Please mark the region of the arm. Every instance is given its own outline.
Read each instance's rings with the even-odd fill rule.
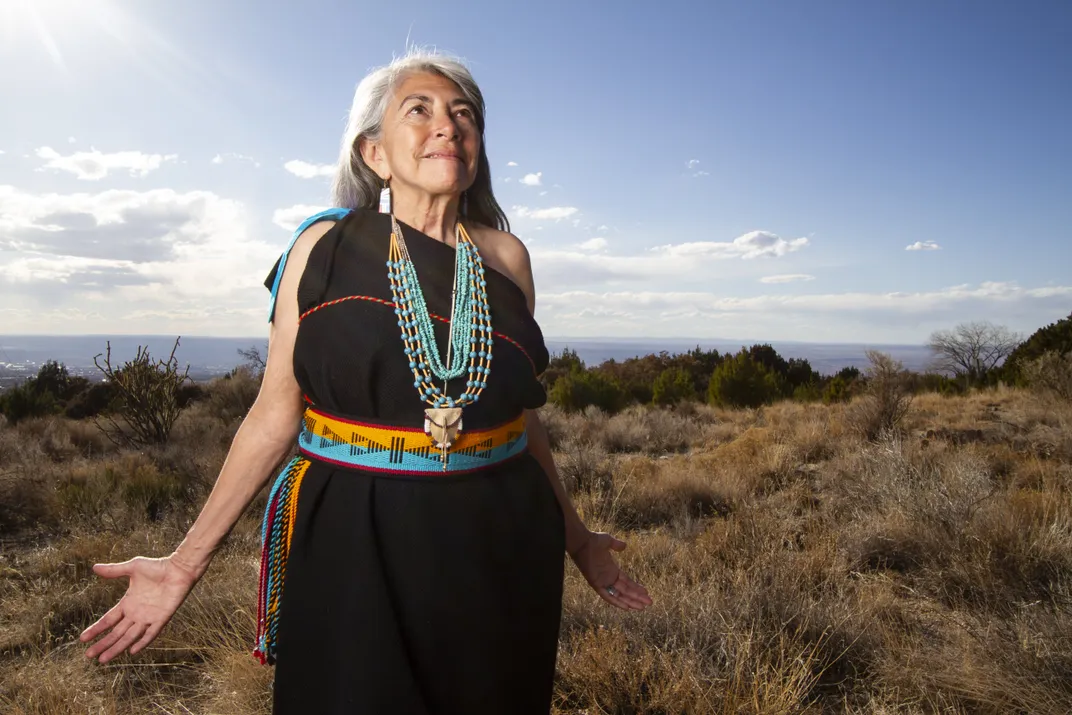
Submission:
[[[173,554],[172,559],[199,579],[229,532],[271,475],[271,471],[289,451],[297,436],[303,409],[301,390],[294,376],[292,356],[298,327],[297,286],[313,245],[334,223],[324,221],[312,225],[301,234],[291,250],[280,283],[274,321],[271,325],[266,366],[258,396],[237,432],[216,483],[199,516]]]
[[[588,540],[592,533],[582,522],[563,485],[553,458],[548,437],[536,410],[525,410],[526,428],[529,451],[540,464],[547,475],[561,507],[565,518],[566,549],[572,558]]]
[[[297,285],[313,244],[331,227],[317,223],[305,231],[295,243],[281,279],[274,322],[271,326],[266,370],[257,399],[238,430],[218,478],[195,523],[172,554],[162,558],[134,557],[122,563],[93,564],[94,573],[105,578],[129,577],[129,586],[121,600],[79,636],[84,643],[104,634],[84,654],[105,663],[129,649],[133,655],[153,641],[203,575],[222,542],[268,478],[271,469],[286,455],[297,435],[302,409],[302,396],[293,374],[292,357],[298,322]]]
[[[653,603],[645,588],[621,571],[611,552],[624,550],[627,546],[624,542],[606,533],[591,531],[583,524],[562,483],[552,455],[546,431],[535,410],[526,410],[526,429],[530,454],[540,463],[551,484],[561,507],[565,520],[566,551],[590,585],[602,599],[620,608],[628,610],[642,610]],[[524,292],[530,315],[535,313],[535,293],[528,250],[516,237],[506,234],[511,242],[511,249],[505,262],[509,274]]]

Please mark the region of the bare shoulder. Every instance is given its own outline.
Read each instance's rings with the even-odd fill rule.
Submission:
[[[504,274],[520,287],[526,297],[530,311],[533,310],[535,298],[530,255],[524,243],[514,234],[485,226],[475,225],[470,233],[486,262],[493,268]]]
[[[316,222],[309,226],[299,235],[290,251],[290,257],[301,256],[303,259],[307,257],[313,247],[319,240],[323,236],[336,224],[336,221],[324,219]]]

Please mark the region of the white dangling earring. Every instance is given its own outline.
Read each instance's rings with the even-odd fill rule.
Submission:
[[[380,193],[379,210],[380,213],[391,214],[391,193],[388,182],[386,179]]]

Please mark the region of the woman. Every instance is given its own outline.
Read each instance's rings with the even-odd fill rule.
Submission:
[[[266,371],[258,398],[241,426],[212,493],[187,537],[169,557],[94,566],[103,578],[130,577],[129,589],[119,603],[80,636],[84,642],[103,636],[86,653],[105,663],[128,648],[135,654],[152,641],[205,571],[216,548],[298,437],[299,452],[272,487],[265,516],[256,655],[276,667],[273,698],[275,713],[548,713],[561,612],[563,548],[601,598],[622,609],[643,609],[652,602],[644,588],[620,571],[613,556],[625,543],[585,528],[560,484],[545,432],[534,410],[547,400],[538,378],[549,358],[533,313],[535,300],[529,258],[493,196],[485,146],[483,97],[468,71],[457,60],[415,52],[371,73],[358,86],[333,187],[334,209],[306,220],[268,277],[271,329]]]

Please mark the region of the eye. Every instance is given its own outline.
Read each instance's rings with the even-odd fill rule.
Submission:
[[[409,111],[408,114],[419,113],[426,113],[426,108],[422,105],[418,105],[413,106]]]
[[[456,116],[461,116],[471,120],[474,118],[473,112],[470,108],[466,107],[462,107],[455,112]]]

